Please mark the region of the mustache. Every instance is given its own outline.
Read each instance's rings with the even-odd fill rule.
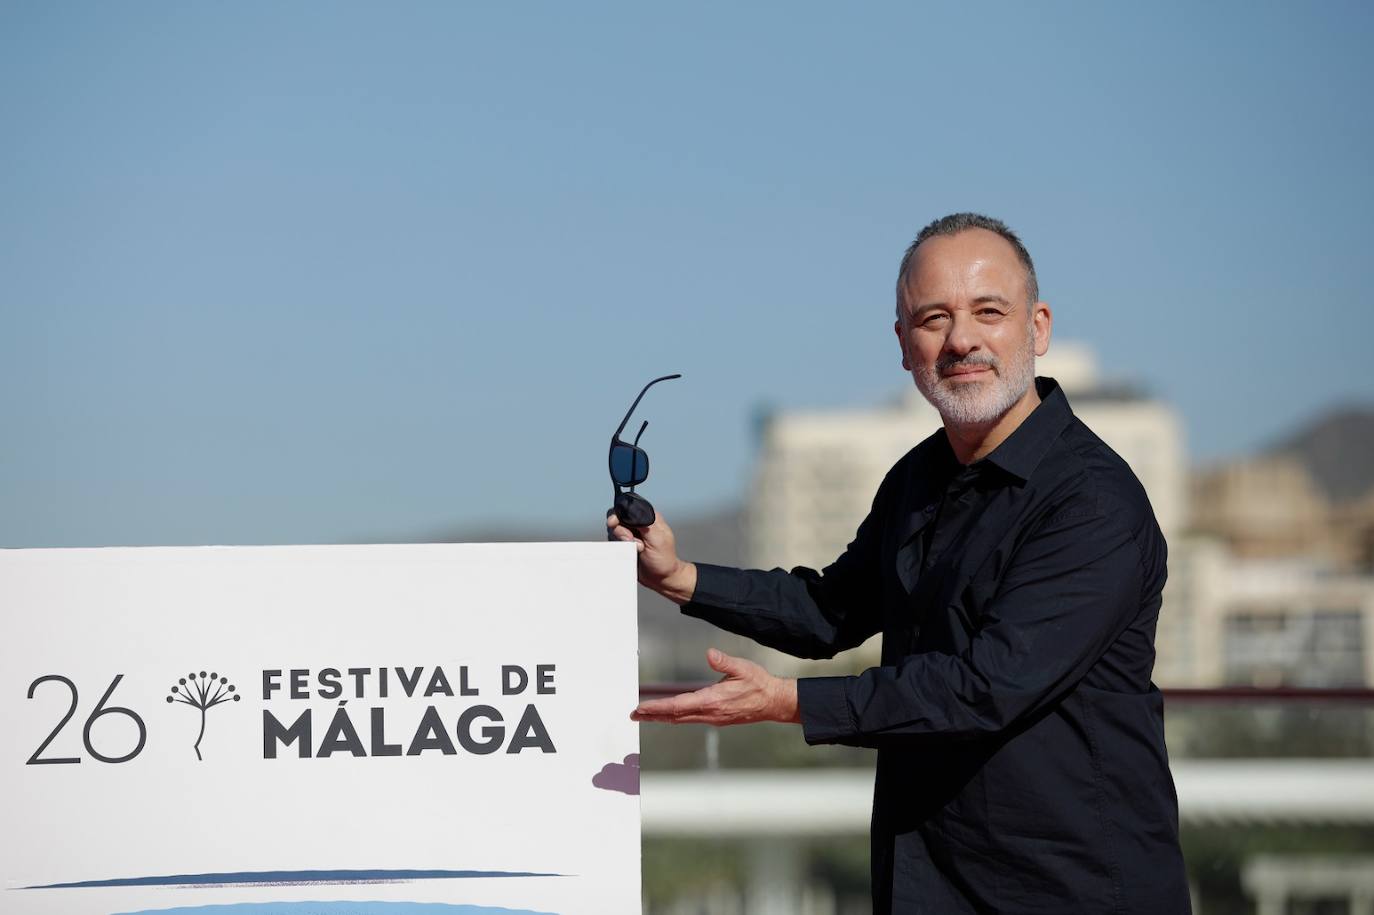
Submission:
[[[956,366],[988,366],[1000,373],[1001,361],[990,353],[982,352],[971,352],[961,357],[948,354],[939,356],[935,363],[935,370],[940,373]]]

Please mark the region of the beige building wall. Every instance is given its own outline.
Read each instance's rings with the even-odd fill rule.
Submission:
[[[1179,535],[1169,542],[1169,573],[1156,633],[1156,663],[1153,680],[1161,686],[1216,686],[1223,684],[1222,621],[1227,603],[1231,559],[1226,545],[1217,539],[1193,535]]]
[[[1219,538],[1193,534],[1171,545],[1170,578],[1157,637],[1156,683],[1166,686],[1354,686],[1374,683],[1374,576],[1339,571],[1326,562],[1300,557],[1255,559],[1237,558]]]
[[[1343,567],[1366,574],[1374,574],[1374,491],[1370,491],[1363,498],[1332,507],[1330,530],[1337,544],[1337,557]]]
[[[1291,458],[1259,457],[1235,461],[1197,473],[1192,482],[1192,526],[1195,530],[1224,539],[1236,555],[1246,558],[1271,558],[1297,556],[1336,558],[1341,551],[1328,523],[1330,508],[1305,469]]]

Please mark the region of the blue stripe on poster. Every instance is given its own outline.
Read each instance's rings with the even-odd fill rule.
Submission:
[[[326,901],[224,904],[140,910],[115,915],[280,915],[375,915],[556,915],[553,913],[496,907],[431,903],[364,901],[332,902]]]
[[[556,877],[565,875],[548,873],[465,870],[374,870],[269,871],[173,875],[121,878],[61,883],[24,887],[25,889],[92,888],[99,887],[217,885],[252,884],[257,886],[394,882],[405,882],[417,880],[531,877]]]

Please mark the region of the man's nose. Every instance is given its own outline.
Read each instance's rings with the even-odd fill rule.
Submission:
[[[950,325],[950,330],[945,342],[945,350],[960,357],[980,348],[980,341],[977,323],[969,316],[961,312],[957,312],[953,315]]]

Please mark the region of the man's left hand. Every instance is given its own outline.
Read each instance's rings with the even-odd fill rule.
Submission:
[[[631,719],[642,722],[699,723],[719,726],[769,721],[800,723],[796,679],[774,677],[759,665],[746,659],[733,657],[713,648],[708,651],[707,659],[711,667],[724,675],[719,682],[699,690],[672,697],[642,702],[631,714]]]

